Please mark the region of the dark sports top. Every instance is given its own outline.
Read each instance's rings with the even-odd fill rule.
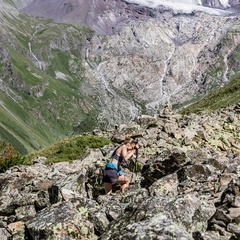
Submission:
[[[116,152],[120,146],[116,148],[111,157],[113,158],[111,159],[114,159],[121,163],[124,162],[124,158],[122,156],[118,156],[116,153]]]

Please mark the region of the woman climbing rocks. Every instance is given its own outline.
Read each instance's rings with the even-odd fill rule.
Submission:
[[[125,190],[125,188],[129,186],[130,181],[129,180],[126,176],[124,176],[120,167],[121,163],[129,159],[138,151],[139,147],[139,146],[136,141],[132,140],[125,140],[123,144],[118,147],[115,150],[112,155],[110,160],[105,166],[105,168],[103,174],[103,179],[105,191],[106,196],[107,195],[111,194],[112,190],[112,185],[116,183],[121,185],[121,193],[123,194]]]

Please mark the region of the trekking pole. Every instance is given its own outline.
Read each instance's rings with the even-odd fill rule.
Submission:
[[[139,164],[138,159],[138,148],[135,148],[136,152],[135,156],[136,154],[134,165],[133,172],[136,173],[137,173],[139,165],[138,167]]]

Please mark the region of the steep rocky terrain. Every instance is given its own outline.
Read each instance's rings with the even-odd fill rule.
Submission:
[[[238,8],[239,0],[186,1],[161,1],[167,4],[151,8],[148,4],[156,1],[91,0],[87,1],[17,0],[10,1],[0,0],[0,23],[0,140],[7,139],[22,153],[42,148],[64,135],[95,128],[92,134],[112,139],[116,144],[111,144],[99,149],[89,149],[85,156],[70,163],[65,162],[45,164],[47,159],[40,155],[34,161],[32,166],[15,166],[0,175],[0,240],[63,239],[116,239],[235,240],[240,239],[239,221],[240,217],[240,182],[239,178],[240,148],[240,105],[236,104],[218,110],[202,112],[198,114],[180,115],[179,111],[216,89],[223,89],[233,78],[235,85],[231,85],[226,93],[229,98],[239,90],[239,46],[240,42]],[[114,194],[105,197],[102,182],[102,171],[116,145],[128,136],[138,139],[141,148],[138,158],[138,170],[134,171],[136,163],[134,158],[122,166],[124,172],[132,181],[124,196],[120,195],[119,186],[114,186]],[[19,14],[19,10],[26,13],[41,16],[35,17]],[[188,9],[181,7],[191,1]]]
[[[171,17],[166,22],[162,23],[150,20],[146,21],[131,21],[128,25],[123,27],[120,32],[116,35],[105,37],[98,36],[92,39],[90,46],[86,50],[86,59],[90,64],[85,67],[85,77],[90,80],[83,83],[83,92],[87,87],[92,89],[92,96],[97,94],[101,101],[102,111],[98,116],[99,122],[108,122],[112,124],[121,118],[126,122],[130,121],[141,113],[145,113],[153,115],[159,113],[164,105],[173,105],[173,107],[188,102],[195,101],[212,90],[229,82],[229,77],[235,74],[233,67],[237,65],[235,57],[232,53],[238,46],[239,38],[238,26],[234,25],[236,18],[226,18],[209,16],[202,14],[197,14],[194,18],[185,16]],[[233,62],[233,65],[229,66],[229,61]],[[97,88],[98,92],[93,90]]]
[[[185,115],[179,115],[166,108],[159,117],[154,117],[143,115],[134,124],[127,126],[122,124],[111,130],[105,131],[94,130],[94,135],[107,137],[119,142],[129,135],[138,140],[141,147],[138,160],[141,163],[137,172],[133,171],[135,158],[123,165],[124,172],[132,181],[124,196],[119,194],[119,186],[114,186],[114,193],[110,196],[104,196],[101,180],[103,167],[115,147],[111,144],[99,149],[89,149],[87,155],[81,159],[77,159],[72,163],[65,162],[48,165],[43,164],[46,159],[40,156],[34,160],[34,166],[17,166],[0,175],[0,236],[1,240],[14,239],[92,239],[120,239],[203,240],[236,240],[240,238],[239,226],[240,212],[240,184],[239,180],[240,146],[239,132],[240,126],[240,105],[208,113]]]
[[[211,91],[223,86],[239,73],[239,25],[237,1],[191,1],[190,12],[185,13],[179,4],[185,4],[190,1],[172,1],[174,8],[164,5],[153,7],[132,1],[96,1],[38,1],[22,0],[2,1],[0,15],[2,22],[1,29],[0,100],[0,109],[2,116],[0,124],[0,138],[11,142],[18,151],[24,153],[44,147],[62,137],[72,133],[88,131],[96,127],[104,129],[119,123],[129,123],[141,114],[158,115],[166,104],[178,110],[198,100]],[[41,16],[36,17],[20,14],[19,11],[26,13]],[[53,17],[55,22],[46,18]],[[80,27],[81,23],[87,27]]]

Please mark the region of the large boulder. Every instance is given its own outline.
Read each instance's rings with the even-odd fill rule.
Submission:
[[[161,178],[178,170],[185,165],[189,164],[190,160],[183,151],[176,149],[172,150],[174,151],[164,151],[158,155],[148,160],[145,164],[142,169],[142,175],[148,180],[150,184]]]
[[[55,239],[58,239],[60,235],[62,239],[79,239],[83,238],[88,239],[97,239],[94,233],[94,227],[92,223],[88,220],[87,209],[83,207],[76,208],[70,201],[66,201],[68,202],[63,202],[56,206],[52,206],[44,209],[39,212],[36,217],[26,222],[26,227],[28,235],[31,239],[46,239],[50,236]]]

